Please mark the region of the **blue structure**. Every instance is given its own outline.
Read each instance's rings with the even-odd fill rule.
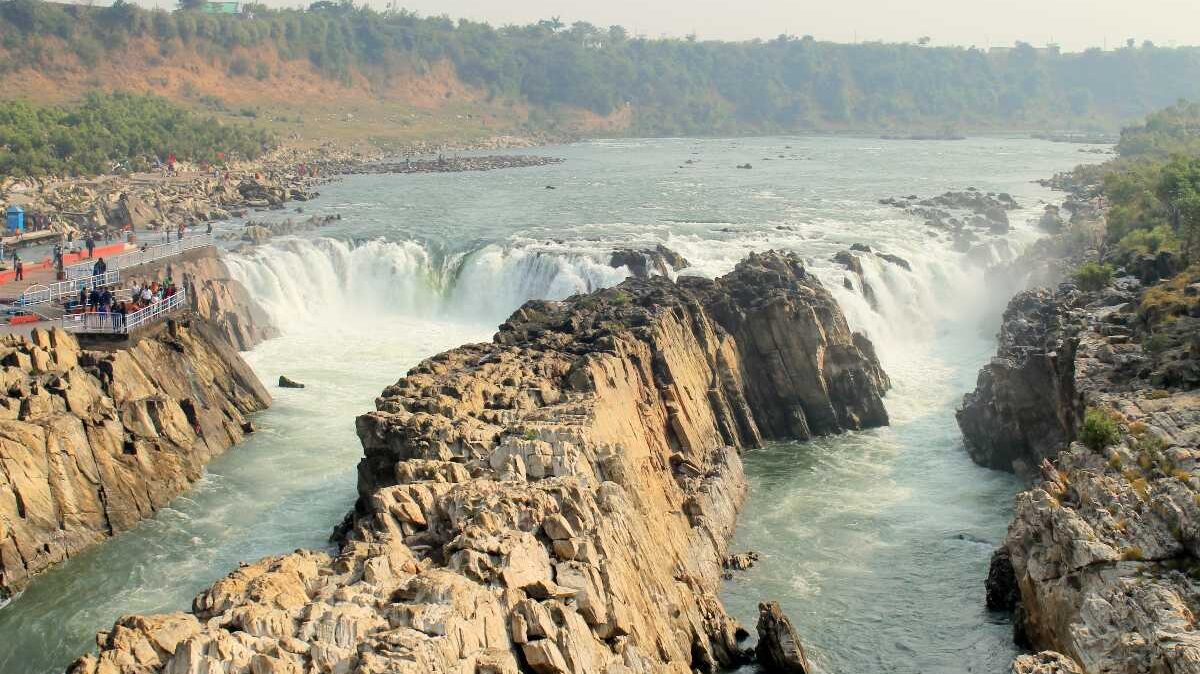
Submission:
[[[6,227],[9,232],[24,232],[25,226],[25,215],[22,207],[15,205],[10,205],[6,212]]]

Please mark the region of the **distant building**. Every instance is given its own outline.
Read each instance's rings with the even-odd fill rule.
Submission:
[[[210,0],[201,7],[203,12],[209,14],[233,14],[235,15],[240,13],[240,3],[237,1],[216,1]]]

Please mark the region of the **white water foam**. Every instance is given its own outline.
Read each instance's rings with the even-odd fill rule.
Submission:
[[[327,238],[282,240],[248,254],[230,256],[230,266],[236,278],[243,282],[285,333],[318,316],[334,321],[377,315],[486,322],[494,326],[529,299],[559,299],[617,284],[628,275],[628,269],[608,267],[601,259],[585,254],[568,254],[490,244],[473,252],[439,257],[418,243],[375,240],[357,245]]]

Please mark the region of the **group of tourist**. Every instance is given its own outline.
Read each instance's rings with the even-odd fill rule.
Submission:
[[[127,316],[159,302],[167,300],[178,293],[178,289],[172,278],[168,277],[162,282],[148,281],[144,284],[135,281],[130,290],[130,298],[126,300],[120,299],[106,287],[81,287],[77,300],[67,307],[69,313],[97,313],[110,315],[115,327],[119,329],[123,327]]]

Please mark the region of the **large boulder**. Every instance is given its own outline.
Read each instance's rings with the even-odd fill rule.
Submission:
[[[968,453],[975,462],[987,467],[1010,471],[1030,477],[1044,458],[1052,458],[1072,439],[1082,413],[1074,387],[1074,354],[1076,342],[1066,323],[1066,300],[1043,288],[1019,293],[1010,303],[1004,314],[997,356],[979,372],[976,390],[965,395],[956,415]]]
[[[777,602],[767,602],[759,604],[759,616],[757,624],[758,642],[755,651],[757,662],[762,669],[769,674],[808,674],[814,671],[807,660],[803,646],[792,625]]]
[[[654,275],[669,276],[674,272],[687,268],[691,264],[681,255],[659,243],[654,249],[620,249],[613,251],[610,256],[609,265],[615,268],[626,267],[635,278],[646,279]]]

